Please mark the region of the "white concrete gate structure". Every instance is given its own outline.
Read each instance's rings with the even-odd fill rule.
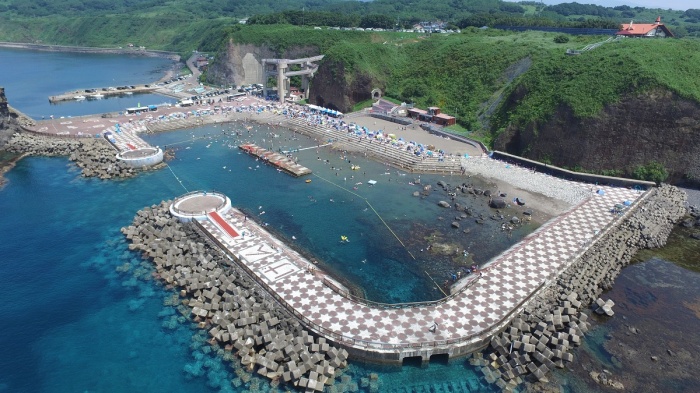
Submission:
[[[274,74],[277,78],[277,91],[279,102],[284,102],[289,88],[289,78],[293,76],[302,75],[302,89],[304,92],[304,98],[308,98],[308,92],[309,80],[315,73],[318,69],[318,64],[314,63],[323,59],[324,55],[298,59],[262,59],[263,71],[263,97],[267,97],[268,82],[268,78]],[[290,65],[297,65],[301,65],[301,70],[295,71],[287,71]]]

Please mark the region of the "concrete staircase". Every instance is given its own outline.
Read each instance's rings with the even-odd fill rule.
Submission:
[[[337,148],[345,149],[366,154],[395,167],[411,172],[432,173],[459,173],[461,169],[461,161],[459,157],[446,157],[441,162],[438,157],[419,157],[404,149],[375,141],[371,144],[367,139],[362,140],[350,133],[332,128],[327,128],[307,124],[303,119],[284,119],[283,124],[297,131],[319,139],[325,142],[331,140]]]

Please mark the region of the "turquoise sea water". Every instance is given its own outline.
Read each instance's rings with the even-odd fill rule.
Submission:
[[[130,223],[137,210],[195,189],[217,189],[229,195],[236,206],[250,213],[280,236],[292,242],[299,250],[313,254],[323,266],[347,281],[356,282],[370,299],[388,302],[434,299],[441,296],[426,273],[438,281],[450,276],[460,264],[459,256],[443,256],[421,253],[432,230],[423,229],[438,222],[441,241],[469,249],[474,260],[483,262],[531,229],[507,238],[494,222],[469,235],[449,229],[450,216],[435,203],[446,196],[436,193],[423,200],[410,196],[418,188],[408,185],[411,177],[358,157],[341,158],[339,153],[312,149],[298,153],[301,160],[318,174],[310,184],[292,178],[239,153],[231,130],[245,131],[239,124],[147,136],[151,143],[176,149],[176,157],[168,169],[142,174],[133,179],[118,181],[85,180],[67,158],[24,158],[6,176],[8,183],[0,192],[0,324],[0,392],[166,392],[270,391],[269,382],[249,375],[211,351],[203,333],[196,329],[171,306],[172,293],[151,279],[150,264],[129,250],[119,228]],[[357,384],[363,392],[371,373],[377,373],[381,391],[411,391],[433,386],[440,392],[478,386],[474,372],[461,359],[449,364],[434,363],[423,369],[419,366],[389,367],[352,363],[346,372],[349,385]],[[19,51],[2,51],[9,63],[54,67],[56,79],[67,85],[85,85],[81,72],[44,64],[51,61],[50,54]],[[249,137],[264,145],[303,147],[316,143],[280,130],[263,128]],[[2,81],[13,106],[30,113],[33,105],[12,100],[14,90],[20,85],[29,97],[30,79],[26,85],[17,79]],[[162,66],[145,58],[111,59],[123,64],[133,62],[138,75],[147,75]],[[415,256],[414,261],[364,201],[339,187],[345,187],[366,198]],[[423,182],[458,181],[448,176],[423,176]],[[64,116],[75,114],[81,104],[65,104]],[[83,64],[104,58],[93,55],[75,57]],[[378,181],[378,186],[354,185],[371,177]],[[486,211],[485,200],[472,200],[475,209]],[[34,98],[44,100],[45,90],[36,88]],[[351,171],[348,159],[362,167],[362,171]],[[342,233],[352,240],[342,246],[338,241]],[[280,135],[271,143],[269,133]],[[99,78],[89,84],[107,83]],[[59,62],[71,57],[62,53]],[[331,166],[344,168],[336,172]]]
[[[0,392],[263,392],[271,390],[268,381],[247,375],[234,362],[224,361],[204,343],[205,337],[171,306],[172,293],[150,279],[150,264],[129,250],[119,228],[129,224],[137,210],[195,189],[217,189],[229,195],[235,204],[302,251],[313,254],[326,269],[362,289],[369,299],[388,302],[434,299],[441,296],[429,277],[441,282],[465,262],[459,255],[437,255],[421,251],[431,235],[468,251],[475,262],[484,262],[533,228],[525,228],[508,239],[495,221],[479,227],[465,219],[461,229],[473,229],[469,234],[448,227],[455,213],[438,208],[436,202],[447,197],[437,191],[424,200],[410,196],[417,188],[408,184],[412,177],[358,157],[341,158],[341,153],[311,149],[297,153],[301,161],[321,177],[312,177],[310,185],[276,171],[237,151],[236,141],[251,138],[267,148],[312,146],[315,142],[264,126],[249,137],[240,123],[146,136],[151,143],[176,150],[169,169],[141,174],[132,180],[106,181],[81,178],[76,168],[65,158],[26,158],[5,176],[9,181],[0,194]],[[54,110],[57,117],[102,111],[77,103],[49,106],[46,96],[79,87],[134,83],[130,77],[144,82],[157,79],[168,64],[158,59],[0,50],[0,80],[13,106],[36,117]],[[417,364],[391,367],[352,362],[346,373],[349,379],[340,389],[357,384],[360,392],[368,392],[371,373],[376,373],[379,392],[448,392],[489,391],[478,384],[474,371],[462,358],[448,363],[433,362],[424,368]],[[606,333],[615,326],[591,333],[590,345],[595,359],[609,366],[609,356],[601,347]],[[565,391],[580,392],[596,391],[584,380],[562,371],[556,378],[571,382]],[[346,188],[367,199],[416,257],[415,261],[362,199],[340,188]],[[646,284],[623,278],[636,270],[624,270],[615,291],[629,294]],[[435,185],[438,180],[454,183],[466,181],[455,176],[422,176],[421,181]],[[488,212],[483,199],[464,200],[479,212]],[[665,304],[690,300],[688,292],[664,298]],[[52,70],[49,82],[35,80],[46,70]],[[622,305],[626,298],[614,291],[608,295]],[[341,233],[352,239],[349,244],[338,244]],[[674,335],[676,325],[667,320],[668,335]],[[348,160],[361,166],[361,171],[350,171]],[[44,91],[45,83],[55,83],[54,93]],[[661,280],[668,269],[658,269],[653,272]],[[368,177],[379,182],[370,188],[365,184]],[[681,335],[686,322],[679,319],[678,331]],[[622,330],[627,321],[615,320]],[[232,131],[241,131],[244,136],[232,136]]]

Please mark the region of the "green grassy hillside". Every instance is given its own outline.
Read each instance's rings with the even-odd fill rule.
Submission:
[[[560,51],[554,51],[534,62],[532,68],[510,87],[507,94],[519,89],[526,93],[516,106],[502,109],[494,123],[496,131],[512,123],[523,125],[535,121],[545,121],[559,105],[569,106],[578,118],[596,116],[605,105],[616,102],[627,93],[640,92],[659,87],[672,91],[685,98],[700,102],[700,53],[700,41],[684,39],[622,39],[577,56],[567,56]]]
[[[456,116],[460,125],[489,139],[492,129],[496,132],[510,124],[527,124],[534,121],[546,121],[559,105],[567,105],[577,117],[596,116],[604,105],[615,102],[628,93],[659,87],[675,92],[684,97],[700,103],[700,41],[692,39],[624,39],[611,42],[577,56],[564,55],[567,48],[581,49],[587,44],[607,39],[599,36],[567,36],[569,43],[554,43],[558,33],[530,32],[519,33],[494,30],[467,29],[460,34],[424,36],[412,33],[337,31],[278,25],[274,26],[250,26],[232,29],[229,33],[233,41],[268,46],[280,50],[293,46],[317,46],[328,64],[343,63],[346,74],[337,76],[350,86],[354,75],[365,74],[384,87],[387,96],[400,101],[412,102],[421,107],[436,105]],[[503,106],[503,101],[517,91],[522,95],[517,106]],[[484,125],[493,111],[488,130]]]
[[[205,46],[212,42],[211,38],[219,34],[224,26],[236,23],[232,20],[224,18],[207,20],[194,20],[174,13],[151,17],[138,17],[106,16],[69,18],[61,17],[26,19],[6,21],[0,19],[0,40],[4,41],[102,47],[114,47],[125,46],[129,43],[139,46],[145,46],[149,49],[166,50],[180,52],[189,52],[194,49],[211,50]]]

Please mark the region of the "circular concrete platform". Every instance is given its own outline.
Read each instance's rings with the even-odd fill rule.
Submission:
[[[125,151],[117,154],[117,159],[125,163],[131,167],[136,168],[155,165],[163,161],[163,150],[157,147],[145,147],[134,150]]]
[[[196,220],[205,219],[208,213],[215,212],[222,214],[228,211],[231,207],[231,200],[225,195],[218,192],[194,191],[178,197],[170,206],[170,210],[171,214],[183,222],[187,222],[196,219]]]

